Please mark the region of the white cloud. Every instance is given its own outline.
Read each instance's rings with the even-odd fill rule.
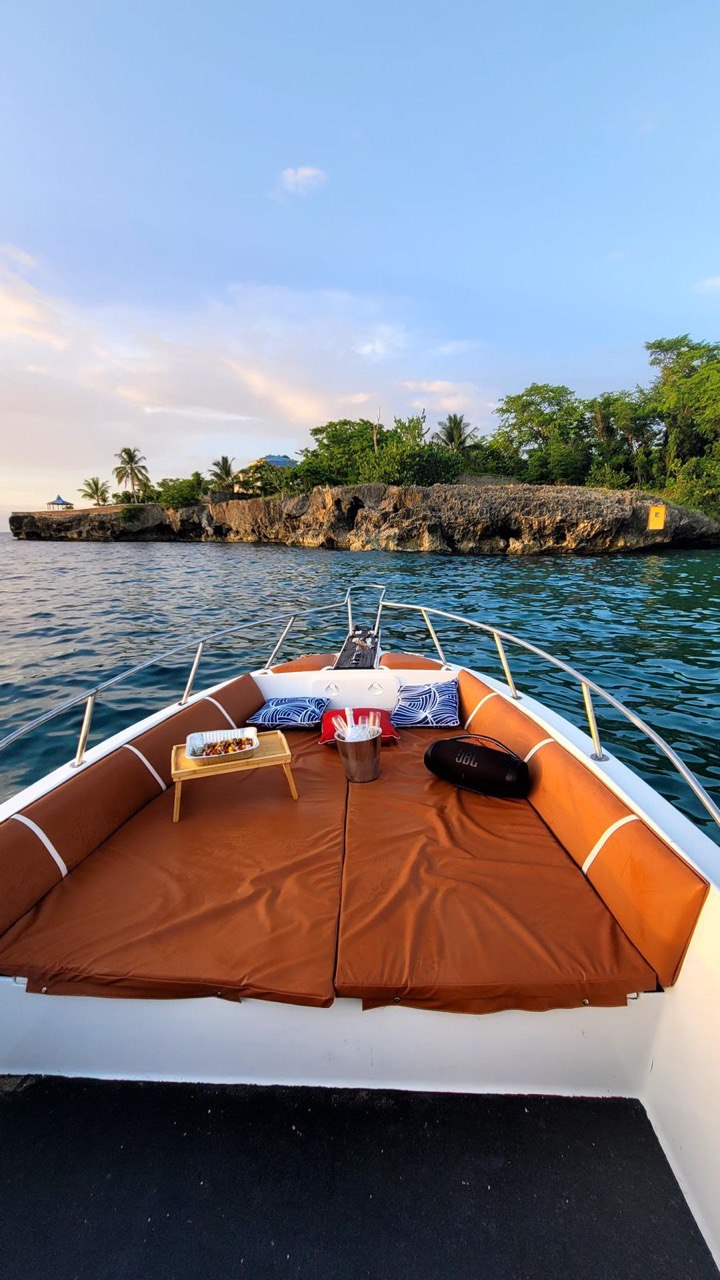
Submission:
[[[287,168],[282,171],[280,181],[284,190],[294,195],[304,195],[323,186],[327,181],[327,173],[321,169],[310,166],[301,166],[293,168]]]
[[[7,243],[0,245],[0,255],[13,265],[20,268],[31,269],[35,268],[37,264],[36,259],[27,251],[17,246]]]
[[[407,334],[402,326],[381,323],[354,345],[354,351],[363,358],[373,361],[384,360],[403,351],[407,345]]]
[[[344,292],[236,284],[213,299],[182,306],[92,306],[56,296],[24,278],[20,270],[0,263],[0,511],[43,505],[58,488],[72,501],[85,475],[109,478],[114,454],[123,444],[137,445],[147,457],[152,477],[204,471],[221,452],[235,457],[240,464],[266,452],[293,453],[308,443],[311,426],[359,412],[373,417],[381,404],[387,421],[423,406],[439,416],[456,409],[478,424],[493,394],[473,382],[426,381],[423,376],[431,353],[442,341],[442,334],[425,335],[413,326],[407,302]]]
[[[67,340],[62,316],[54,300],[44,295],[17,272],[0,263],[0,341],[22,343],[28,339],[35,345],[48,346],[59,351],[65,347]]]
[[[463,355],[477,349],[483,345],[478,339],[459,339],[441,343],[435,350],[438,355],[449,356]]]
[[[252,365],[229,359],[226,365],[237,378],[239,386],[260,402],[274,417],[281,416],[295,426],[304,426],[321,420],[327,413],[328,401],[321,391],[304,386],[296,379],[278,377],[275,372],[266,372]]]
[[[372,399],[371,393],[365,392],[355,392],[340,397],[341,403],[351,406],[360,406],[365,404]]]
[[[250,421],[252,416],[208,408],[203,406],[192,405],[183,407],[175,406],[142,405],[143,411],[147,414],[160,414],[205,421],[231,422]]]
[[[444,413],[457,412],[465,414],[466,418],[477,425],[486,421],[495,408],[495,401],[489,397],[487,392],[472,382],[453,382],[445,380],[410,380],[405,382],[405,387],[415,394],[412,403],[412,408]]]
[[[713,293],[720,292],[720,275],[706,278],[697,282],[694,286],[695,292],[702,293]]]

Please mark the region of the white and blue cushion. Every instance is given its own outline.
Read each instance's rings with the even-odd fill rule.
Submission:
[[[319,726],[330,699],[319,697],[277,697],[268,699],[261,708],[248,719],[248,724],[269,728],[305,728]]]
[[[397,728],[408,727],[455,727],[459,726],[458,681],[454,679],[449,681],[415,685],[407,685],[401,688],[398,701],[391,715],[392,722]]]

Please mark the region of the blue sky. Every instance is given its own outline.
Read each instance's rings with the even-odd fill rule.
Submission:
[[[487,429],[497,398],[534,380],[566,382],[583,393],[633,384],[646,376],[643,340],[689,331],[699,337],[720,338],[720,8],[715,0],[475,3],[202,3],[86,3],[5,5],[0,65],[0,313],[1,509],[35,504],[97,472],[107,478],[116,447],[138,443],[156,476],[186,472],[227,451],[242,462],[267,450],[292,452],[307,442],[307,428],[328,417],[403,413],[424,404],[431,422],[456,407]]]

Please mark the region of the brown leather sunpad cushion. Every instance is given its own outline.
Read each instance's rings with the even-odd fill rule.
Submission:
[[[497,800],[461,791],[433,777],[423,767],[422,756],[429,741],[454,731],[402,730],[400,744],[383,751],[381,776],[374,784],[350,784],[336,980],[337,995],[362,998],[366,1006],[397,1003],[444,1010],[486,1012],[507,1008],[541,1010],[550,1008],[624,1003],[628,992],[656,989],[656,976],[614,920],[598,895],[528,802]]]
[[[654,989],[657,979],[576,865],[529,803],[498,801],[456,790],[426,772],[421,759],[428,742],[455,731],[403,730],[400,744],[383,748],[381,776],[375,783],[347,785],[336,750],[317,746],[317,731],[288,734],[300,799],[293,803],[282,770],[272,769],[187,784],[183,789],[182,822],[172,824],[172,790],[149,803],[79,865],[0,938],[0,972],[27,976],[30,989],[57,993],[160,997],[219,995],[328,1006],[336,994],[363,998],[365,1005],[396,1003],[467,1012],[623,1003],[629,991]]]
[[[282,769],[272,768],[184,784],[181,822],[172,824],[172,788],[150,803],[87,858],[0,939],[0,972],[28,976],[30,989],[66,993],[130,996],[249,996],[316,1006],[331,1004],[342,861],[347,784],[336,751],[318,747],[316,730],[288,734],[299,801],[293,802]]]

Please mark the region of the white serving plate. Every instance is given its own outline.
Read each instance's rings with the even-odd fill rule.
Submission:
[[[210,765],[216,762],[240,759],[250,756],[257,750],[259,743],[257,730],[253,725],[235,730],[220,730],[191,733],[186,739],[185,754],[188,759],[192,759],[203,765]],[[228,740],[237,740],[242,738],[250,738],[254,741],[252,745],[240,751],[207,757],[200,756],[201,749],[207,744]]]

